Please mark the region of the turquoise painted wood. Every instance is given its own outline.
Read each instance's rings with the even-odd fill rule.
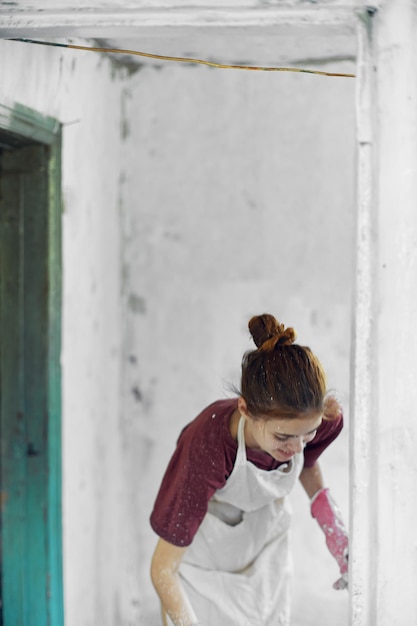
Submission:
[[[59,135],[51,132],[49,119],[41,138],[50,138],[49,143],[26,145],[28,138],[22,137],[19,148],[19,135],[13,138],[13,149],[3,151],[0,157],[2,198],[0,202],[0,369],[2,393],[0,406],[1,450],[3,610],[5,626],[63,626],[61,498],[61,408],[60,395],[61,273],[60,148]],[[25,124],[29,118],[25,111]]]
[[[20,584],[13,584],[12,580],[23,580],[25,552],[24,538],[21,531],[21,523],[25,516],[25,488],[26,470],[24,456],[25,429],[24,424],[24,380],[23,369],[20,365],[24,354],[23,311],[21,306],[22,292],[21,286],[22,256],[20,237],[23,228],[19,202],[19,176],[1,177],[0,232],[0,257],[1,313],[0,321],[1,387],[1,460],[2,516],[2,588],[3,604],[15,607],[14,615],[16,624],[24,624],[24,586]],[[6,611],[4,606],[4,623],[7,624]],[[17,204],[19,211],[12,210]],[[20,532],[15,532],[17,525]]]

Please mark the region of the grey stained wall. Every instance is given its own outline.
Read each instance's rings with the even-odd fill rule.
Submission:
[[[131,72],[98,54],[50,49],[2,41],[0,45],[0,101],[20,103],[63,122],[63,183],[65,211],[63,217],[63,352],[64,558],[66,623],[70,626],[156,624],[158,608],[148,577],[149,561],[156,539],[148,525],[148,517],[164,469],[181,427],[207,403],[229,394],[228,383],[238,384],[240,355],[250,347],[245,323],[253,313],[269,311],[297,329],[300,341],[314,348],[328,369],[329,384],[343,394],[348,412],[351,293],[353,269],[354,139],[354,81],[302,75],[244,73],[162,64]],[[347,624],[347,598],[330,589],[338,572],[310,515],[306,497],[299,490],[295,495],[295,626],[323,623],[322,602],[326,602],[330,624]],[[348,449],[347,431],[322,459],[328,481],[347,518]]]
[[[155,539],[146,524],[156,491],[180,428],[210,401],[230,394],[229,383],[238,384],[242,352],[251,348],[246,325],[250,315],[269,311],[298,330],[300,341],[314,348],[328,369],[329,385],[342,394],[349,418],[348,404],[354,201],[354,81],[306,76],[232,72],[167,65],[144,69],[133,78],[126,110],[134,153],[130,177],[125,182],[124,260],[127,302],[124,406],[142,453],[137,457],[132,453],[132,472],[136,467],[143,489],[131,485],[144,538],[144,580]],[[330,589],[338,572],[310,515],[306,496],[298,489],[294,498],[296,579],[293,623],[306,626],[328,618],[328,624],[347,624],[347,596]],[[348,431],[323,457],[327,479],[347,517],[348,491]],[[152,589],[144,582],[149,610],[156,608]],[[322,618],[323,601],[329,617]]]

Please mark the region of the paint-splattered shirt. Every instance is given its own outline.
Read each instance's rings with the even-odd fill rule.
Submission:
[[[228,399],[214,402],[205,409],[190,423],[183,429],[178,440],[176,449],[165,472],[150,520],[152,528],[160,537],[177,546],[185,546],[190,545],[206,513],[209,501],[216,491],[224,486],[233,469],[238,445],[231,435],[229,426],[230,418],[237,405],[237,399]],[[304,465],[308,467],[312,466],[327,446],[338,436],[343,426],[343,416],[330,420],[323,420],[314,439],[304,449]],[[268,470],[275,470],[281,463],[263,451],[247,448],[247,459],[261,469]]]

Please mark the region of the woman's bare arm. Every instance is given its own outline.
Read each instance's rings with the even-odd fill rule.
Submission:
[[[151,578],[154,586],[159,596],[163,608],[169,616],[175,626],[193,626],[199,623],[195,614],[182,586],[178,573],[179,567],[184,554],[187,548],[177,547],[162,539],[159,539],[152,559],[151,568]]]
[[[304,467],[300,475],[299,479],[305,490],[310,499],[321,489],[323,488],[323,478],[320,467],[318,462],[316,461],[313,466],[309,467]]]

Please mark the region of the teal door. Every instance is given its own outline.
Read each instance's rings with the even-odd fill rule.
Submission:
[[[60,257],[59,162],[60,152],[59,137],[55,132],[47,133],[48,143],[35,141],[27,136],[0,127],[0,430],[1,455],[0,468],[1,492],[1,579],[2,623],[6,626],[63,626],[62,588],[60,382],[60,290],[61,274]]]

